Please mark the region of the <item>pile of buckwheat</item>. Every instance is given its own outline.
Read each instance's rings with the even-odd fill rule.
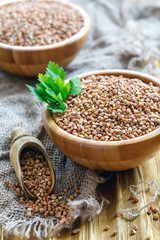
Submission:
[[[29,149],[25,149],[21,154],[20,158],[21,164],[21,171],[22,169],[24,183],[28,190],[38,198],[34,200],[29,199],[25,192],[22,189],[19,183],[13,183],[12,186],[20,200],[19,200],[21,204],[24,204],[27,210],[27,216],[31,216],[35,213],[41,213],[45,218],[48,216],[53,216],[59,220],[60,225],[63,225],[73,221],[72,215],[73,209],[69,207],[67,199],[72,200],[76,199],[80,193],[79,189],[76,186],[72,189],[70,189],[71,195],[68,196],[68,189],[64,187],[63,191],[59,192],[55,189],[53,191],[49,196],[48,191],[52,183],[50,175],[50,171],[46,162],[43,155],[39,152],[34,150]],[[9,182],[5,181],[4,183],[5,187],[9,185]]]
[[[82,80],[83,90],[79,96],[70,95],[65,102],[67,106],[67,111],[64,113],[53,113],[53,117],[58,126],[69,133],[82,138],[100,141],[115,141],[131,139],[137,137],[147,134],[160,127],[160,88],[151,83],[147,84],[139,79],[131,79],[120,76],[92,75]]]
[[[20,46],[39,46],[53,44],[64,40],[71,37],[81,30],[84,24],[84,20],[82,16],[78,10],[76,10],[69,6],[62,3],[56,2],[52,0],[37,1],[31,0],[32,1],[19,2],[11,3],[0,7],[0,42],[7,44],[15,45]]]

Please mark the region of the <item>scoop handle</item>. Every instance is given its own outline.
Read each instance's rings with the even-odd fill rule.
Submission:
[[[12,128],[11,133],[11,139],[12,141],[16,138],[23,135],[26,135],[26,133],[24,129],[18,126],[16,126]]]

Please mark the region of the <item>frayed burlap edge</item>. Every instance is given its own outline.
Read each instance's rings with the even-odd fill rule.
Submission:
[[[48,237],[52,237],[57,235],[60,236],[63,229],[71,229],[75,221],[79,218],[83,221],[90,220],[96,215],[98,215],[101,211],[103,207],[103,201],[99,202],[95,199],[91,197],[91,198],[84,200],[76,200],[72,202],[69,202],[70,207],[75,209],[74,210],[73,219],[72,223],[71,223],[64,225],[60,225],[55,218],[50,218],[52,217],[46,218],[34,217],[34,219],[28,220],[15,219],[5,218],[2,216],[0,216],[0,225],[2,225],[4,230],[5,236],[12,234],[16,235],[22,238],[24,237],[28,238],[31,237],[31,233],[33,234],[32,235],[40,239]]]

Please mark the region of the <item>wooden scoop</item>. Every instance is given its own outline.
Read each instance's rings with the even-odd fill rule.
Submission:
[[[28,196],[28,197],[32,199],[36,199],[37,197],[30,192],[27,188],[24,183],[22,171],[21,172],[20,157],[21,153],[24,149],[29,148],[33,150],[36,150],[42,153],[47,163],[50,170],[50,174],[52,183],[49,190],[48,189],[48,194],[51,193],[55,184],[55,174],[54,169],[52,165],[51,161],[46,152],[43,145],[42,144],[38,139],[26,133],[24,129],[20,127],[16,126],[18,127],[13,127],[11,131],[11,140],[12,138],[10,153],[10,159],[11,161],[17,176],[20,184],[22,188]]]

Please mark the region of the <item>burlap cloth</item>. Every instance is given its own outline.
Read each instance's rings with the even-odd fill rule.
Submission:
[[[77,212],[75,218],[79,216],[85,219],[92,218],[95,214],[99,214],[102,208],[102,201],[98,201],[96,188],[98,184],[98,173],[78,165],[65,157],[54,145],[41,125],[41,120],[40,103],[30,93],[25,86],[25,84],[35,84],[35,80],[16,77],[4,72],[1,69],[0,74],[0,224],[5,226],[5,233],[10,232],[15,234],[19,234],[28,238],[32,227],[33,229],[33,234],[38,237],[43,236],[47,237],[51,236],[61,229],[52,216],[46,219],[37,214],[30,218],[26,216],[26,212],[24,206],[19,204],[19,201],[11,187],[6,188],[2,183],[6,180],[12,182],[17,179],[9,158],[9,151],[11,142],[10,137],[11,128],[16,125],[23,127],[26,131],[35,135],[42,141],[53,163],[56,173],[56,188],[61,189],[67,187],[79,186],[81,191],[78,201],[75,203],[77,206]],[[160,58],[160,33],[159,29],[160,25],[160,2],[141,1],[101,0],[75,0],[74,2],[78,3],[86,9],[91,17],[92,21],[92,27],[88,42],[77,58],[66,68],[68,76],[73,76],[79,73],[93,70],[115,68],[123,68],[137,70],[156,75],[160,74],[156,71],[153,64],[155,59]]]

